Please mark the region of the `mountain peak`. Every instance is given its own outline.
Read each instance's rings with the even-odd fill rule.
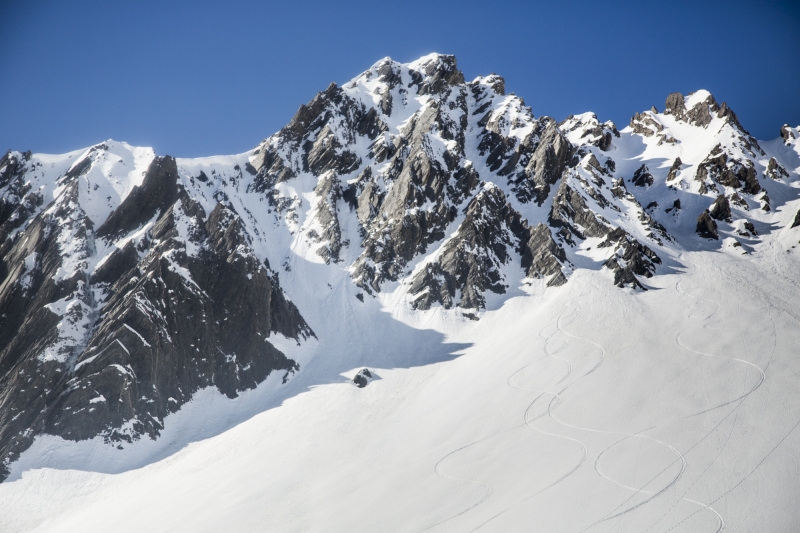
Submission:
[[[672,115],[678,120],[684,121],[690,124],[705,128],[710,124],[713,118],[712,113],[716,113],[720,109],[716,101],[709,91],[705,90],[698,90],[698,91],[690,93],[685,98],[683,94],[677,92],[669,94],[666,100],[665,105],[664,115]]]
[[[452,72],[457,70],[457,61],[455,56],[450,54],[430,53],[419,58],[407,64],[408,68],[422,72],[429,76],[434,74],[436,71],[447,72]]]
[[[432,83],[438,80],[445,80],[450,84],[464,83],[464,77],[457,67],[457,61],[454,55],[431,53],[408,63],[400,63],[387,56],[376,62],[368,69],[348,82],[345,86],[353,86],[363,82],[371,81],[375,77],[380,81],[393,86],[392,80],[404,70],[411,73],[412,78],[417,78],[421,76],[421,80],[413,80]]]
[[[677,92],[668,95],[665,105],[664,115],[671,115],[677,120],[699,127],[707,128],[714,118],[721,118],[748,136],[749,132],[742,127],[732,109],[724,102],[720,105],[708,90],[700,89],[685,96]]]

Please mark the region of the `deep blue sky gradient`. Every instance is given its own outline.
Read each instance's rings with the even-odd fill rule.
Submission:
[[[634,113],[655,105],[661,110],[668,92],[707,89],[735,110],[744,126],[760,139],[775,138],[782,124],[800,125],[800,2],[715,1],[711,2],[521,2],[369,1],[339,2],[299,1],[268,2],[228,1],[0,0],[0,147],[59,154],[112,138],[155,148],[158,153],[186,157],[244,152],[286,124],[299,106],[333,81],[344,83],[386,55],[405,63],[432,51],[455,54],[466,79],[495,72],[506,78],[506,89],[523,97],[536,116],[549,115],[558,119],[589,110],[624,127]]]

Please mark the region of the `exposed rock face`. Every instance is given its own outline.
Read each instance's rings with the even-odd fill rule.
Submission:
[[[561,184],[554,198],[549,220],[551,226],[567,228],[574,236],[580,239],[585,239],[589,237],[602,237],[607,234],[608,228],[587,205],[583,196],[565,180]]]
[[[715,116],[722,118],[726,118],[737,125],[741,129],[738,120],[732,110],[724,103],[720,107],[711,94],[701,90],[700,99],[695,99],[691,109],[687,109],[686,101],[683,95],[679,93],[673,93],[669,95],[666,102],[665,115],[672,115],[676,118],[698,127],[707,128]],[[690,97],[696,93],[690,93]]]
[[[0,190],[4,190],[4,194],[0,199],[0,253],[5,254],[8,247],[7,240],[8,236],[26,222],[35,211],[43,202],[43,197],[40,191],[34,190],[24,177],[26,165],[31,156],[30,151],[24,154],[9,151],[0,160]]]
[[[426,310],[435,302],[448,308],[455,304],[465,308],[481,308],[484,303],[483,293],[488,290],[501,294],[506,290],[501,272],[502,267],[511,260],[511,251],[519,248],[518,235],[523,227],[518,213],[510,209],[502,192],[498,188],[492,187],[475,196],[467,208],[465,219],[454,236],[449,240],[437,261],[426,265],[412,280],[409,292],[416,297],[413,307]],[[459,302],[454,301],[459,290],[463,293]]]
[[[674,115],[679,118],[684,116],[686,110],[684,96],[680,93],[670,93],[666,99],[664,115]]]
[[[791,226],[791,228],[793,228],[799,226],[800,226],[800,211],[799,209]]]
[[[315,251],[320,256],[328,263],[340,261],[340,252],[343,245],[342,235],[337,212],[337,205],[342,195],[341,184],[333,172],[326,172],[321,177],[314,191],[319,198],[315,211],[315,215],[322,228],[321,234],[308,236],[324,244]]]
[[[754,225],[750,222],[744,222],[745,233],[744,236],[756,236],[759,234],[758,233]]]
[[[424,78],[418,82],[420,87],[418,93],[423,95],[428,94],[436,94],[440,93],[447,87],[464,83],[464,79],[463,75],[457,68],[455,56],[449,55],[435,55],[437,56],[420,62],[420,73],[424,74]],[[502,89],[502,83],[498,86]],[[414,78],[415,83],[418,78]]]
[[[774,180],[779,180],[788,178],[789,174],[787,170],[781,165],[777,161],[774,156],[769,160],[765,174],[766,175]]]
[[[731,210],[729,200],[723,195],[719,195],[710,208],[709,213],[711,217],[717,220],[723,220],[729,222],[731,221]]]
[[[639,282],[635,275],[643,276],[648,278],[652,277],[656,270],[655,265],[661,264],[661,260],[651,249],[635,240],[619,227],[609,233],[606,238],[599,246],[604,247],[614,246],[617,251],[603,264],[614,272],[614,284],[620,287],[628,286],[645,290],[644,286]]]
[[[649,113],[637,113],[632,118],[629,125],[635,133],[649,137],[653,136],[660,132],[664,129],[660,122],[656,121],[652,116],[658,112],[652,111]]]
[[[718,144],[697,168],[695,179],[712,189],[716,190],[713,182],[735,189],[741,188],[744,192],[754,195],[761,191],[754,166],[750,160],[741,161],[734,159],[729,159],[729,155],[723,151]]]
[[[91,153],[62,176],[60,195],[29,221],[24,229],[4,241],[0,286],[0,456],[4,460],[0,476],[6,476],[8,462],[29,446],[36,434],[46,433],[77,441],[100,435],[109,443],[130,442],[143,436],[158,437],[166,415],[179,409],[198,389],[213,385],[229,397],[256,386],[275,370],[286,376],[299,366],[268,342],[277,333],[301,342],[313,334],[294,305],[285,298],[275,273],[253,254],[238,215],[220,202],[209,214],[180,187],[174,158],[154,158],[143,179],[97,230],[80,205],[79,180],[92,165]]]
[[[142,186],[135,186],[128,197],[117,209],[113,210],[104,223],[97,229],[96,236],[100,238],[117,238],[127,233],[133,228],[139,228],[158,214],[165,211],[175,203],[179,196],[177,167],[174,157],[167,156],[154,159],[147,171]]]
[[[726,194],[733,202],[737,189],[761,203],[762,210],[770,211],[768,195],[762,193],[763,187],[759,181],[759,166],[763,165],[762,159],[766,154],[753,137],[742,127],[733,111],[724,102],[721,106],[709,92],[700,90],[685,97],[677,92],[669,95],[663,116],[653,112],[647,114],[647,122],[662,123],[667,116],[678,123],[713,132],[721,142],[711,149],[705,159],[699,162],[688,162],[693,167],[697,190],[701,194]],[[784,177],[783,170],[776,160],[768,163],[763,171],[764,175],[777,179]],[[668,178],[670,182],[679,178],[676,168],[672,166]],[[747,199],[741,199],[736,205],[747,211]],[[638,123],[645,122],[643,117]]]
[[[673,180],[677,178],[683,164],[679,156],[674,161],[668,173],[667,177],[667,181]]]
[[[554,122],[550,122],[542,135],[541,140],[524,169],[524,178],[521,185],[517,190],[517,195],[524,203],[530,196],[539,206],[543,203],[550,192],[550,187],[556,183],[565,169],[571,154],[569,143]]]
[[[700,236],[711,239],[719,239],[716,223],[711,216],[708,211],[705,211],[698,217],[696,231]]]
[[[609,121],[601,124],[597,119],[596,114],[588,113],[577,117],[573,116],[568,117],[563,123],[559,124],[560,128],[567,133],[580,129],[581,131],[580,140],[582,144],[587,144],[598,147],[601,151],[606,151],[610,148],[613,138],[619,138],[620,134],[613,122]]]
[[[786,124],[780,129],[780,136],[783,140],[784,144],[788,145],[792,143],[797,137],[793,128]]]
[[[495,204],[493,193],[480,193],[476,162],[467,157],[468,137],[475,140],[480,164],[507,180],[508,187],[518,202],[542,204],[568,165],[572,148],[554,120],[546,117],[536,120],[520,98],[504,95],[504,81],[495,74],[466,84],[452,56],[432,55],[405,66],[385,59],[343,87],[332,85],[299,111],[288,126],[258,147],[252,166],[256,174],[253,191],[264,193],[279,214],[292,219],[302,200],[286,198],[279,184],[309,174],[317,181],[312,220],[304,235],[326,262],[339,262],[354,240],[342,236],[342,218],[347,211],[356,215],[359,227],[359,250],[352,264],[352,279],[369,294],[378,293],[386,282],[397,281],[407,273],[407,263],[441,243],[460,212],[473,214],[478,205],[487,208],[493,221],[505,221],[508,206],[503,191],[496,190],[504,199]],[[483,307],[483,291],[501,291],[497,268],[489,265],[487,258],[455,260],[456,251],[477,235],[477,217],[468,215],[457,230],[460,237],[447,242],[446,262],[431,263],[411,282],[411,294],[428,291],[413,304],[425,308],[434,304]],[[538,274],[550,276],[556,274],[550,264],[561,264],[565,256],[545,240],[529,255],[539,257]],[[506,242],[511,255],[499,254],[495,259],[506,265],[512,254],[520,266],[528,237],[516,213],[514,243]],[[401,128],[390,131],[387,125],[395,121],[397,116],[408,116]],[[355,153],[351,147],[358,142],[371,147],[367,153]],[[421,98],[422,104],[412,112],[412,98]],[[487,250],[500,245],[487,236]],[[550,262],[542,255],[556,253]],[[452,299],[457,292],[463,296],[457,302]]]
[[[363,368],[355,375],[352,381],[358,388],[362,388],[366,387],[368,383],[372,380],[373,376],[371,372],[367,368]]]
[[[592,153],[577,161],[577,165],[566,173],[554,198],[548,221],[552,226],[561,228],[557,235],[564,243],[574,246],[580,241],[590,238],[604,238],[597,248],[609,248],[610,256],[604,261],[604,266],[614,271],[616,285],[644,288],[635,276],[652,276],[661,260],[653,250],[642,244],[625,230],[610,223],[601,213],[607,213],[618,218],[623,213],[632,211],[638,213],[637,220],[640,230],[652,241],[661,245],[662,239],[673,240],[664,227],[652,218],[627,189],[622,178],[610,180],[614,165],[608,160],[601,164],[596,154]]]
[[[529,230],[527,240],[522,246],[522,266],[528,277],[540,278],[549,277],[548,286],[560,286],[568,281],[563,272],[563,266],[567,261],[563,250],[553,239],[548,227],[543,224],[538,224]]]
[[[712,122],[712,112],[719,109],[713,96],[709,95],[703,102],[699,102],[691,109],[686,112],[687,121],[691,124],[705,128]]]
[[[429,309],[434,302],[449,308],[454,305],[464,308],[482,308],[485,304],[484,294],[487,290],[500,294],[505,293],[508,286],[504,282],[503,268],[517,256],[521,258],[520,265],[529,277],[547,277],[555,275],[549,282],[550,286],[562,284],[566,281],[561,270],[566,258],[563,250],[554,242],[548,229],[542,225],[531,230],[516,211],[509,205],[503,192],[495,186],[488,186],[471,201],[467,208],[464,221],[456,232],[445,245],[441,254],[435,261],[425,265],[412,279],[409,291],[415,297],[413,304],[416,309]],[[458,292],[462,296],[457,300]]]
[[[675,138],[664,132],[664,127],[659,118],[657,117],[658,111],[654,106],[649,112],[638,113],[633,116],[629,124],[630,127],[634,133],[648,137],[654,137],[658,140],[656,145],[669,144],[673,145],[677,142]]]
[[[643,164],[634,174],[632,180],[633,184],[639,187],[643,187],[651,185],[654,183],[654,179],[652,175],[651,175],[647,166]]]

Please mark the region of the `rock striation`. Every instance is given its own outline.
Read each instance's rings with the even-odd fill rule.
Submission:
[[[81,206],[80,179],[96,162],[91,155],[107,149],[101,146],[90,151],[59,178],[54,200],[33,215],[24,195],[4,195],[5,205],[15,207],[9,220],[31,213],[24,224],[7,224],[8,231],[18,230],[4,241],[0,277],[0,456],[4,458],[3,469],[42,432],[75,441],[99,436],[117,446],[146,435],[155,439],[163,428],[164,417],[180,408],[198,390],[212,385],[231,398],[243,390],[254,388],[274,371],[288,378],[299,366],[269,342],[277,334],[301,342],[314,335],[299,312],[281,290],[278,274],[254,254],[239,216],[230,205],[220,202],[209,213],[181,187],[174,157],[154,157],[141,181],[98,227]],[[16,188],[35,164],[20,169],[15,156],[6,156],[6,173],[13,179],[5,187]]]

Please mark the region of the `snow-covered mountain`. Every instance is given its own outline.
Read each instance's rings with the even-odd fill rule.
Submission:
[[[318,389],[367,365],[349,395],[378,389],[390,369],[436,368],[437,391],[408,376],[381,409],[426,413],[419,425],[447,425],[435,408],[457,398],[460,387],[474,386],[478,397],[509,394],[473,382],[521,359],[537,341],[550,366],[520,365],[501,386],[535,395],[522,420],[526,429],[579,444],[584,458],[558,475],[535,491],[518,478],[494,506],[489,478],[517,466],[495,464],[481,475],[446,469],[443,461],[493,434],[488,421],[456,436],[429,472],[463,487],[454,501],[399,506],[416,517],[338,523],[361,529],[465,529],[502,526],[507,511],[584,469],[590,450],[579,430],[629,440],[596,456],[595,476],[608,481],[599,464],[604,453],[620,462],[625,446],[661,447],[641,476],[615,485],[629,491],[617,508],[575,514],[563,529],[627,527],[660,506],[686,470],[687,441],[662,438],[600,427],[602,420],[569,425],[557,414],[566,391],[580,389],[609,354],[608,334],[619,353],[638,346],[638,369],[672,379],[662,383],[619,368],[582,399],[605,398],[604,385],[638,398],[646,415],[623,409],[630,421],[674,420],[709,413],[712,426],[733,416],[718,410],[727,405],[740,409],[744,398],[770,377],[765,367],[742,356],[743,383],[719,367],[720,387],[690,383],[669,397],[698,405],[675,411],[647,405],[638,381],[665,387],[682,376],[665,356],[680,348],[698,359],[721,355],[708,346],[729,346],[708,329],[692,330],[693,344],[672,330],[685,314],[686,280],[697,282],[696,293],[713,293],[735,279],[767,301],[772,312],[748,316],[752,336],[741,342],[764,347],[768,321],[776,336],[771,353],[789,356],[777,338],[798,325],[776,327],[776,321],[796,319],[796,261],[791,251],[800,236],[800,130],[785,125],[775,141],[756,141],[731,110],[706,91],[668,95],[664,109],[636,113],[624,129],[584,112],[562,121],[538,116],[494,74],[466,82],[453,56],[432,54],[405,65],[385,58],[346,84],[330,86],[301,108],[288,125],[243,155],[178,159],[111,140],[61,156],[8,151],[0,164],[0,476],[14,481],[0,486],[12,498],[30,468],[48,467],[119,473],[170,456],[187,443],[203,438],[226,439],[256,412],[290,410],[291,401],[335,409]],[[365,417],[369,410],[343,408],[333,419],[382,430],[390,440],[393,431]],[[706,530],[669,508],[653,530]],[[6,527],[23,531],[43,521],[10,513]],[[216,389],[230,400],[213,401],[214,422],[204,419],[202,401]],[[397,445],[370,441],[366,458],[384,457]],[[680,472],[671,484],[676,463],[657,456],[666,449],[680,454]],[[390,486],[412,484],[413,473],[388,476]],[[717,303],[714,313],[691,312],[690,325],[729,308]],[[566,376],[550,383],[556,360],[567,362]],[[467,372],[463,362],[472,349],[484,357]],[[325,529],[321,522],[299,522],[288,530]],[[578,316],[591,292],[594,317]],[[786,358],[784,371],[796,373],[799,363]],[[557,454],[548,443],[529,453]],[[659,327],[677,344],[664,348]],[[692,507],[683,493],[673,506]],[[537,480],[536,464],[522,468]],[[701,265],[720,273],[698,275]],[[455,363],[451,383],[442,378]],[[459,464],[482,463],[478,455]],[[534,424],[549,417],[549,429]],[[608,319],[618,308],[625,318]]]

